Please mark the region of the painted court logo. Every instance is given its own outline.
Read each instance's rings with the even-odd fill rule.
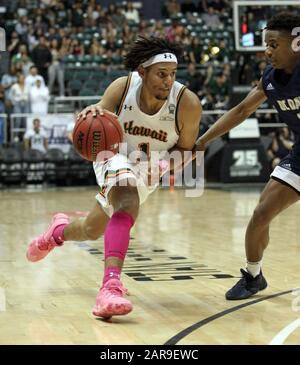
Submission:
[[[0,52],[2,51],[6,51],[6,34],[4,29],[0,27]]]

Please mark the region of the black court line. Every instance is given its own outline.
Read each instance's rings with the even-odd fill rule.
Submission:
[[[282,292],[251,301],[231,308],[206,318],[188,327],[177,334],[164,343],[164,345],[174,345],[176,344],[185,337],[186,337],[194,331],[213,321],[238,310],[257,303],[270,299],[281,296],[287,294],[292,293],[294,289]]]

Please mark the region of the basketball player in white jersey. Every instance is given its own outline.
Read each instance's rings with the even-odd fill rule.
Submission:
[[[90,112],[94,115],[105,112],[117,113],[124,132],[124,142],[127,143],[128,152],[141,150],[149,156],[151,152],[177,150],[181,152],[192,149],[197,138],[202,109],[198,97],[183,85],[175,81],[178,59],[181,53],[180,47],[163,39],[153,37],[149,38],[140,37],[133,45],[125,58],[125,66],[132,72],[126,77],[118,78],[108,87],[99,103],[88,107],[81,112],[78,117],[85,116]],[[60,213],[55,215],[50,226],[46,232],[32,241],[27,251],[27,258],[31,261],[41,260],[54,248],[63,245],[64,241],[97,240],[104,232],[104,246],[105,266],[103,282],[96,299],[96,304],[93,309],[93,314],[105,318],[109,318],[114,315],[124,315],[132,310],[132,303],[123,296],[127,293],[120,280],[121,272],[128,248],[131,228],[138,217],[139,207],[156,187],[147,185],[140,175],[139,164],[132,162],[127,155],[119,153],[107,161],[94,163],[94,168],[100,190],[96,197],[97,202],[94,208],[84,220],[78,220],[71,223],[66,215]]]

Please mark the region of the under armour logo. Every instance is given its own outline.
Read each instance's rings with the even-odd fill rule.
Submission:
[[[168,58],[172,59],[172,55],[170,54],[164,54],[164,58],[167,59]]]
[[[127,109],[130,111],[131,111],[133,107],[131,106],[124,105],[124,110],[128,110]]]

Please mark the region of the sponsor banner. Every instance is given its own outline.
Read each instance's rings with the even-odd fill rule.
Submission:
[[[69,151],[71,144],[68,138],[68,133],[72,130],[75,123],[75,115],[70,113],[71,114],[49,114],[37,116],[35,115],[27,117],[26,132],[33,129],[33,120],[38,118],[41,122],[41,126],[42,130],[46,133],[48,140],[49,148],[59,148],[65,153]]]

